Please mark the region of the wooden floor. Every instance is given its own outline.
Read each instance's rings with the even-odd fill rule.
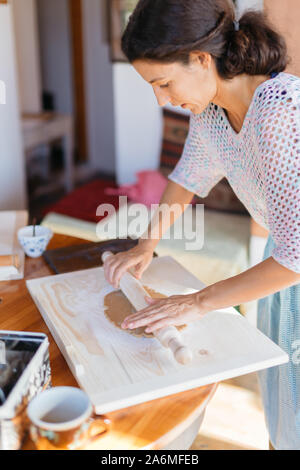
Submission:
[[[207,409],[205,417],[199,433],[191,448],[194,450],[268,450],[268,434],[265,424],[263,411],[260,398],[256,374],[250,374],[242,377],[221,383]]]

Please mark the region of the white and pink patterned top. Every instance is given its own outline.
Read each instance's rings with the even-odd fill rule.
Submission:
[[[236,194],[243,203],[255,221],[269,230],[276,247],[272,253],[273,259],[289,269],[300,274],[300,190],[299,186],[300,176],[300,78],[284,72],[264,82],[256,89],[240,132],[236,133],[231,126],[223,109],[211,103],[202,114],[191,114],[190,128],[182,157],[174,170],[168,178],[204,198],[222,177],[226,177]]]

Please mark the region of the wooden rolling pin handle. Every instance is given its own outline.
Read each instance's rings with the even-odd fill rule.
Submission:
[[[182,343],[180,335],[177,329],[173,326],[169,326],[155,332],[155,335],[159,340],[163,346],[171,349],[177,362],[182,364],[186,364],[190,362],[193,358],[193,354],[191,350]]]
[[[160,341],[163,346],[171,350],[178,363],[185,364],[189,363],[193,357],[192,351],[182,342],[180,333],[178,331],[174,326],[169,326],[153,332],[154,336]],[[120,287],[122,291],[133,305],[137,311],[149,306],[144,298],[148,295],[147,293],[139,281],[130,274],[130,272],[126,272],[122,277],[120,281]],[[113,254],[109,252],[104,252],[102,256],[103,263]]]
[[[191,362],[193,358],[193,354],[191,350],[186,346],[181,344],[174,344],[174,341],[171,341],[169,345],[169,346],[172,351],[177,362],[184,365],[189,363]]]

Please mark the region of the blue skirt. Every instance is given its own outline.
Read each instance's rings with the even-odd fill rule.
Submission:
[[[275,449],[285,450],[289,449],[300,450],[300,283],[260,300],[258,304],[258,328],[289,355],[289,363],[264,370],[258,373],[266,421],[271,443]],[[269,258],[275,245],[273,240],[269,237],[264,254],[264,259]]]

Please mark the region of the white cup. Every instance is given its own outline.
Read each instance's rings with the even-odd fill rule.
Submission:
[[[34,258],[40,257],[46,249],[49,242],[53,235],[53,232],[49,228],[38,225],[36,226],[27,226],[19,229],[18,234],[18,238],[19,242],[27,256]],[[33,234],[35,229],[35,235]]]
[[[92,442],[100,437],[108,430],[109,420],[105,417],[96,416],[93,411],[93,407],[87,394],[79,388],[71,387],[54,387],[37,395],[30,403],[27,409],[27,414],[31,423],[30,431],[31,437],[37,448],[42,450],[55,448],[64,449],[75,449]]]

